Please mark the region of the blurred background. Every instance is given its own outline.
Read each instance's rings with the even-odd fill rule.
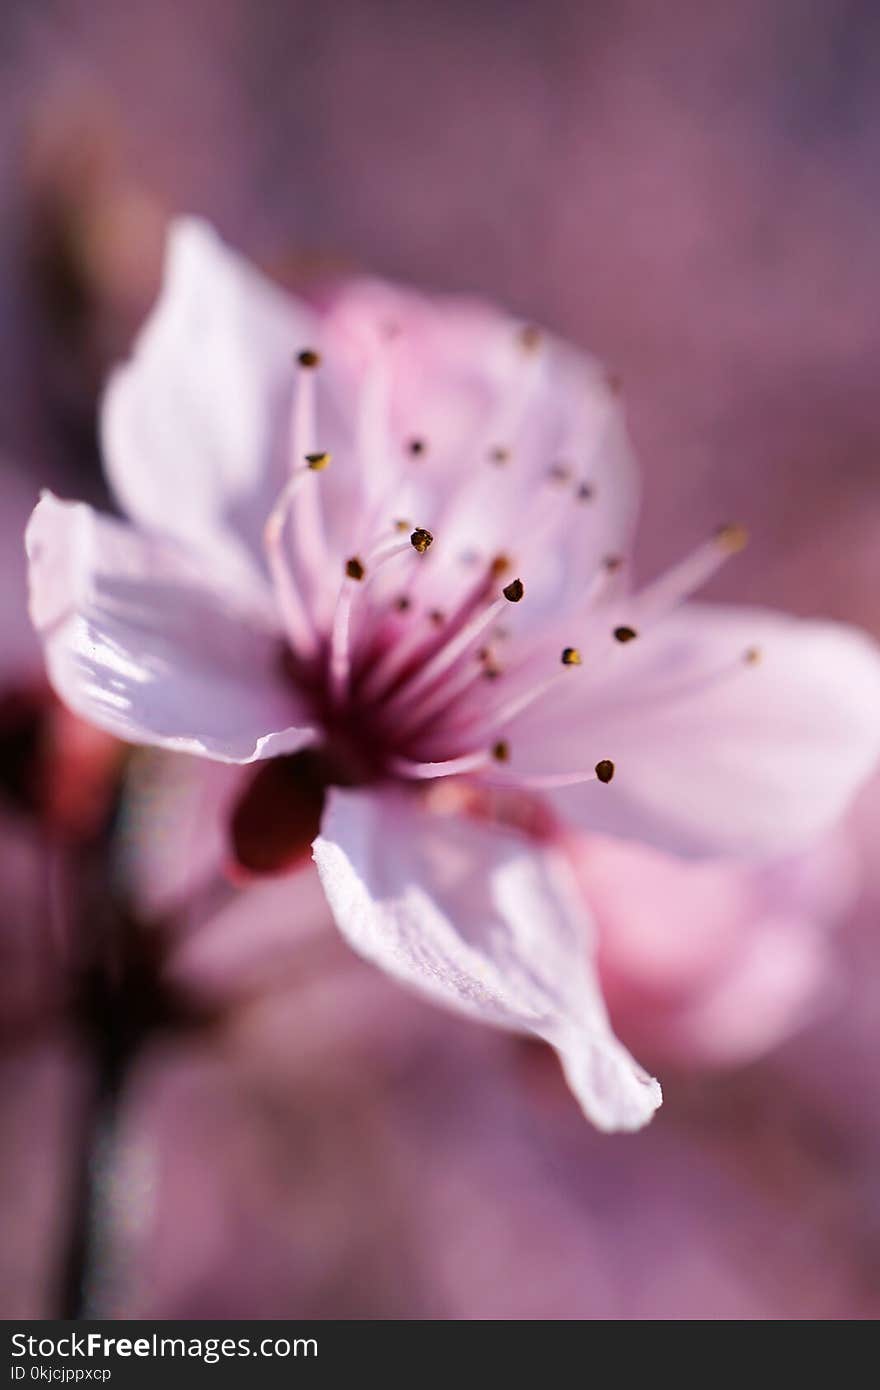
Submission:
[[[608,1138],[589,1130],[542,1050],[431,1010],[353,959],[335,939],[308,872],[199,902],[197,939],[183,847],[210,840],[199,777],[186,760],[133,759],[53,706],[24,613],[21,529],[40,486],[106,503],[94,430],[101,378],[126,347],[155,294],[167,218],[194,211],[287,285],[362,268],[432,288],[477,291],[591,349],[618,375],[645,483],[639,569],[649,575],[731,516],[748,523],[753,544],[707,593],[858,623],[880,636],[880,267],[880,9],[869,0],[669,0],[481,0],[128,0],[4,1],[0,10],[0,998],[0,1312],[3,1316],[477,1318],[865,1319],[880,1313],[880,920],[880,789],[870,787],[841,833],[839,865],[798,905],[810,962],[747,972],[698,1030],[668,1026],[675,1011],[726,982],[740,944],[713,955],[680,919],[675,885],[661,920],[629,915],[622,949],[609,912],[604,964],[621,1033],[661,1075],[667,1102],[646,1133]],[[696,898],[711,935],[726,889],[707,879]]]

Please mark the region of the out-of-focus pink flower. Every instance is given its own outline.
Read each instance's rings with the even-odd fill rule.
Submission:
[[[765,864],[683,860],[647,847],[603,837],[582,837],[572,844],[572,858],[597,930],[600,979],[614,1025],[627,1044],[656,1063],[666,1061],[690,1068],[747,1062],[763,1054],[812,1017],[833,998],[839,974],[830,931],[854,901],[859,878],[855,852],[841,833],[804,854]]]
[[[684,601],[742,541],[741,528],[726,526],[667,574],[635,592],[627,575],[637,482],[612,385],[589,359],[474,302],[433,302],[369,282],[350,286],[321,317],[263,281],[198,224],[186,222],[173,231],[164,291],[131,361],[112,378],[102,417],[107,474],[134,527],[45,495],[28,529],[33,611],[55,688],[75,711],[121,737],[237,764],[284,758],[258,774],[248,818],[270,830],[278,815],[259,816],[262,793],[313,844],[320,877],[339,927],[357,951],[442,1002],[552,1042],[583,1108],[601,1128],[634,1128],[648,1120],[661,1094],[612,1035],[589,956],[583,902],[563,855],[504,826],[438,810],[419,790],[436,779],[466,776],[479,786],[545,796],[557,815],[575,825],[690,852],[782,854],[812,841],[836,819],[878,758],[880,667],[873,645],[856,632],[761,612],[692,606]]]

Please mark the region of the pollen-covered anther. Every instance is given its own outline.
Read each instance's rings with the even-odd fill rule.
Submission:
[[[746,649],[743,654],[743,660],[746,665],[758,665],[762,659],[762,651],[758,646],[753,646]]]
[[[318,367],[322,361],[319,353],[312,349],[303,349],[297,355],[297,362],[300,367],[307,369],[314,369]]]
[[[738,523],[731,523],[720,526],[715,533],[715,541],[729,554],[735,554],[744,549],[748,542],[748,533],[746,527]]]
[[[427,446],[425,440],[419,437],[412,437],[407,443],[406,447],[409,454],[415,457],[423,455],[426,451]]]
[[[613,635],[616,641],[623,644],[630,642],[636,639],[638,635],[637,631],[629,625],[622,625],[614,628]]]
[[[595,766],[595,774],[600,783],[607,784],[611,782],[615,773],[615,764],[610,759],[601,759]]]
[[[347,560],[345,567],[345,572],[348,578],[358,581],[363,580],[366,570],[362,561],[357,557],[352,557]]]
[[[489,452],[489,458],[491,462],[499,466],[504,464],[510,460],[510,449],[499,445],[491,448]]]
[[[561,654],[561,661],[564,666],[580,666],[582,663],[582,657],[580,651],[574,647],[565,647]]]
[[[318,472],[324,470],[329,466],[332,457],[330,453],[321,451],[305,455],[305,460],[310,470]]]
[[[491,754],[494,760],[500,763],[507,763],[510,759],[510,746],[507,740],[499,740],[492,745]]]
[[[521,579],[516,578],[503,588],[502,592],[505,599],[512,603],[517,603],[521,601],[524,595],[524,585]]]
[[[425,553],[433,542],[434,538],[432,534],[427,530],[423,528],[417,528],[412,531],[410,541],[414,549],[420,554]]]
[[[393,523],[395,531],[402,534],[410,530],[412,525],[410,521],[403,519],[396,519]]]

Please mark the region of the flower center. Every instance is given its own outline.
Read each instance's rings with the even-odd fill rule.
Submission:
[[[359,433],[349,442],[356,471],[341,508],[338,499],[325,511],[321,493],[332,456],[317,437],[315,384],[321,360],[316,350],[300,352],[291,419],[289,476],[265,527],[266,552],[288,640],[284,667],[323,730],[321,777],[351,785],[387,778],[420,781],[462,773],[489,772],[503,781],[516,762],[515,724],[537,703],[553,699],[561,682],[594,679],[618,649],[636,645],[642,629],[697,587],[745,541],[741,527],[729,526],[639,595],[632,605],[632,624],[611,605],[622,563],[619,556],[602,556],[576,598],[523,638],[509,619],[528,595],[507,554],[475,556],[466,576],[460,538],[504,486],[524,486],[510,466],[528,395],[526,379],[518,379],[487,424],[488,437],[511,442],[474,450],[489,466],[495,494],[465,472],[434,476],[435,489],[409,487],[390,444],[389,363],[380,351],[363,381]],[[554,462],[528,474],[533,493],[518,493],[518,526],[527,526],[526,551],[541,564],[559,548],[559,569],[566,563],[560,537],[570,533],[581,505],[595,506],[594,487],[569,463]],[[598,748],[595,762],[524,783],[537,788],[591,780],[611,782],[616,764]],[[425,527],[392,517],[401,497],[421,496],[439,537]],[[420,435],[407,438],[401,452],[420,469],[432,443]],[[532,375],[538,342],[530,336],[522,342]],[[572,644],[573,627],[590,648]],[[592,648],[594,633],[602,642],[597,659]]]

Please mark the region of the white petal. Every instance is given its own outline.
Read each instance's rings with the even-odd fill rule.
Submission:
[[[124,511],[142,527],[174,536],[245,569],[261,570],[262,529],[285,474],[288,419],[297,349],[310,345],[314,322],[306,309],[269,282],[226,247],[207,225],[187,218],[174,224],[170,232],[162,293],[136,343],[132,358],[111,377],[103,404],[102,428],[106,473]]]
[[[78,714],[123,739],[241,763],[293,751],[313,741],[314,733],[295,690],[282,682],[277,663],[281,640],[220,584],[206,586],[196,568],[171,542],[142,536],[122,523],[100,516],[83,504],[62,502],[46,493],[33,513],[25,539],[30,563],[31,615],[44,644],[49,675],[58,694]]]
[[[372,794],[333,790],[313,853],[336,923],[353,948],[397,978],[446,1005],[492,1023],[536,1035],[558,1049],[568,1080],[587,1115],[603,1130],[634,1129],[646,1124],[661,1100],[659,1085],[645,1074],[613,1036],[596,981],[584,907],[567,865],[554,853],[495,826],[427,813],[412,797],[393,793]]]

